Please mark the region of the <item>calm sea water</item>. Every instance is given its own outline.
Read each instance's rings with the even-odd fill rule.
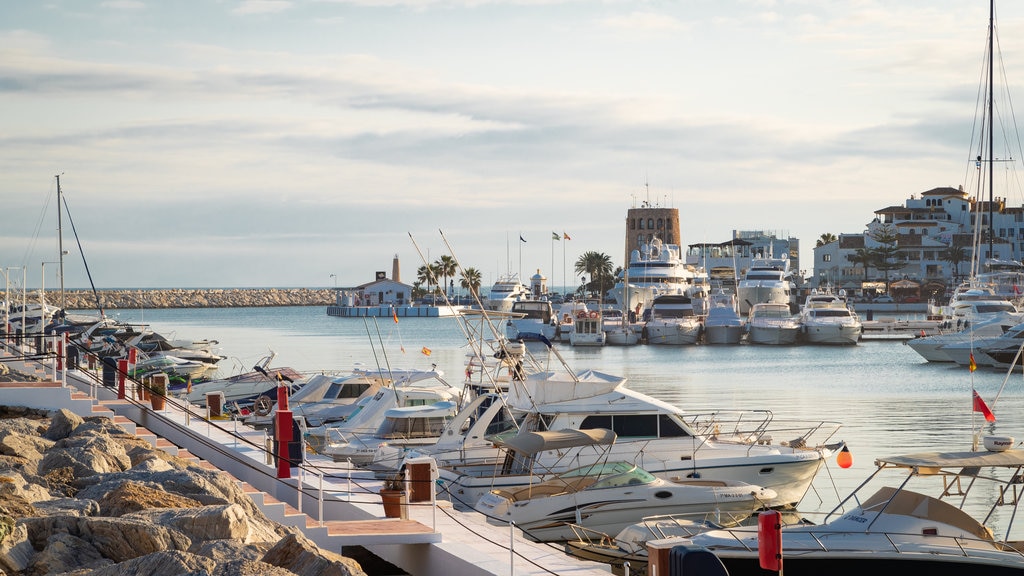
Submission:
[[[847,442],[854,456],[854,467],[842,470],[833,462],[820,475],[801,506],[809,510],[831,509],[840,494],[845,495],[873,471],[873,458],[920,451],[969,450],[972,424],[980,419],[970,411],[972,385],[987,400],[999,419],[984,432],[1024,439],[1024,388],[1021,373],[1009,377],[997,402],[995,396],[1007,378],[1004,373],[982,369],[972,374],[966,368],[928,363],[900,341],[871,341],[848,347],[798,346],[791,347],[731,346],[700,346],[678,347],[645,346],[586,349],[556,345],[568,364],[578,370],[587,368],[627,377],[630,387],[680,407],[686,414],[723,410],[771,410],[777,419],[834,421],[843,424],[836,438]],[[218,340],[223,375],[248,370],[271,350],[277,353],[273,366],[289,366],[301,371],[349,371],[355,367],[429,368],[435,363],[457,385],[463,371],[467,340],[453,318],[401,318],[397,324],[389,318],[334,318],[318,307],[126,310],[114,312],[117,319],[146,324],[168,337]]]

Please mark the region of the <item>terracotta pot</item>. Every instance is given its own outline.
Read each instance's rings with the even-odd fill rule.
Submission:
[[[155,411],[160,411],[164,409],[166,404],[166,398],[164,395],[150,392],[149,396],[152,408]]]
[[[408,518],[407,493],[403,490],[395,490],[381,489],[380,493],[382,500],[384,509],[385,517],[406,519]]]

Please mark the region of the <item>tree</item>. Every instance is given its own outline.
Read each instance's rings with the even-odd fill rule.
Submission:
[[[436,283],[436,278],[431,267],[426,265],[418,267],[417,272],[416,283],[425,285],[428,293],[431,291],[431,287]]]
[[[577,260],[573,268],[578,275],[585,274],[590,277],[590,281],[583,286],[584,291],[592,293],[596,292],[602,295],[614,285],[613,264],[610,256],[594,251],[589,251],[582,254]]]
[[[442,255],[434,264],[437,274],[443,278],[443,292],[447,292],[448,282],[448,278],[454,277],[457,269],[457,264],[454,258],[448,255]]]
[[[482,282],[482,275],[480,271],[472,267],[463,270],[462,277],[460,281],[460,285],[463,289],[467,289],[475,300],[477,298]]]
[[[837,236],[832,233],[823,233],[819,238],[816,243],[816,247],[821,247],[838,240]]]
[[[854,264],[861,264],[864,268],[864,281],[868,281],[869,277],[869,270],[876,257],[875,253],[871,250],[864,248],[859,248],[852,254],[847,255],[847,259]]]
[[[939,257],[941,260],[949,263],[953,269],[953,280],[955,284],[959,276],[959,264],[968,260],[966,248],[962,242],[954,238],[953,242],[951,245],[940,252]]]
[[[878,228],[870,235],[880,246],[872,250],[875,256],[874,263],[874,267],[880,271],[884,272],[886,288],[887,292],[889,288],[889,271],[902,269],[906,265],[906,261],[900,258],[898,243],[898,236],[894,230],[890,225],[886,224]]]

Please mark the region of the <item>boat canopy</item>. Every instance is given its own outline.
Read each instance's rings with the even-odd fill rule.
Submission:
[[[562,372],[543,372],[529,375],[521,385],[512,386],[506,402],[515,408],[529,409],[535,406],[591,398],[612,392],[624,383],[627,379],[587,369],[574,374]]]
[[[595,445],[608,445],[613,444],[616,438],[615,432],[607,429],[597,428],[584,430],[576,429],[566,429],[554,431],[522,432],[505,440],[496,442],[497,444],[527,455],[532,455],[543,451]]]
[[[875,465],[879,467],[908,468],[916,468],[919,474],[937,473],[944,468],[1011,467],[1024,466],[1024,450],[1009,450],[1001,452],[983,451],[945,452],[930,452],[875,459]]]

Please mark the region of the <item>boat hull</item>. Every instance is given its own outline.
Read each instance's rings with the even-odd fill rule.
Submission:
[[[772,345],[790,345],[796,343],[800,330],[800,326],[763,326],[749,325],[748,341],[753,344]]]
[[[739,344],[746,329],[742,326],[738,325],[731,325],[729,326],[705,326],[704,335],[704,340],[706,344]]]

